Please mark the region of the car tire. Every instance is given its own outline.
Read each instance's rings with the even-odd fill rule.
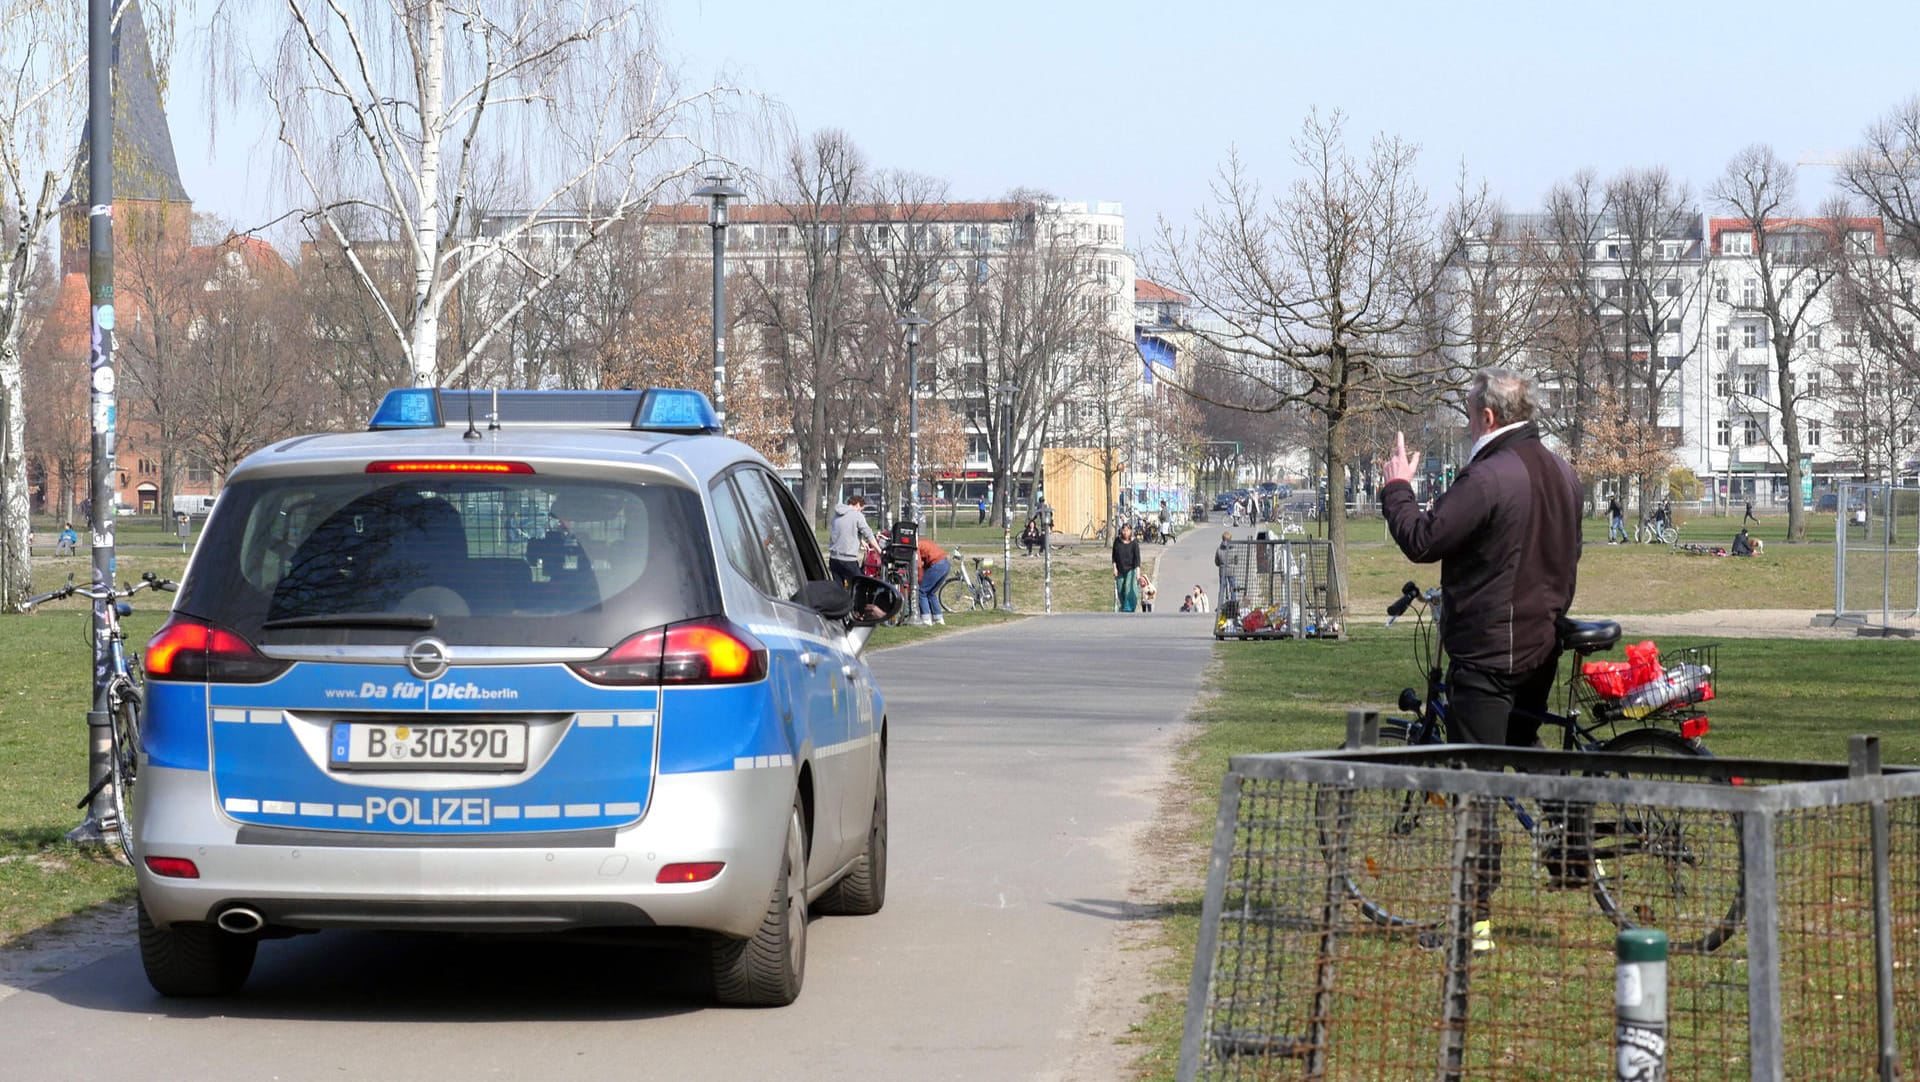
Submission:
[[[759,930],[749,939],[723,939],[713,944],[712,967],[715,1000],[730,1006],[786,1006],[796,1000],[804,981],[807,913],[805,875],[806,859],[803,809],[797,797],[786,828],[784,853]]]
[[[880,911],[885,903],[888,858],[888,815],[886,769],[883,755],[877,772],[874,804],[866,846],[851,869],[818,899],[815,908],[822,913],[858,916],[871,915]]]
[[[258,945],[258,938],[228,933],[210,925],[178,925],[163,930],[153,923],[142,903],[137,903],[138,938],[143,968],[151,986],[163,996],[194,997],[229,995],[239,990],[251,972]]]

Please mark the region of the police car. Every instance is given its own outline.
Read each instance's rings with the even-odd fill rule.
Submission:
[[[341,928],[520,932],[652,928],[690,929],[710,940],[715,994],[723,1003],[791,1003],[803,983],[808,910],[872,914],[884,903],[887,865],[886,712],[861,650],[870,628],[901,604],[885,583],[831,581],[806,517],[761,456],[719,433],[710,405],[697,391],[500,392],[409,389],[390,392],[365,433],[300,436],[260,450],[235,469],[194,553],[169,620],[148,644],[144,758],[133,803],[141,954],[148,980],[165,995],[226,994],[243,985],[262,938]]]

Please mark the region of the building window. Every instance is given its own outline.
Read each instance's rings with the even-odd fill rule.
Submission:
[[[1714,375],[1715,396],[1722,398],[1731,397],[1731,382],[1728,373],[1722,372]]]
[[[1840,338],[1840,345],[1846,347],[1856,347],[1859,343],[1857,330],[1850,326],[1842,328]]]
[[[1751,232],[1731,231],[1722,235],[1722,253],[1728,255],[1751,255],[1753,251],[1753,238]]]
[[[1759,422],[1754,418],[1742,418],[1742,435],[1744,445],[1750,447],[1761,444],[1763,436]]]
[[[1676,260],[1683,257],[1684,249],[1684,242],[1670,240],[1661,242],[1661,251],[1663,260]],[[1675,291],[1668,294],[1670,296],[1677,296],[1678,282],[1674,280],[1669,280],[1669,286]]]
[[[1715,446],[1725,447],[1729,446],[1731,441],[1731,421],[1724,419],[1716,421],[1715,429]]]
[[[1820,447],[1822,440],[1822,423],[1818,420],[1809,420],[1805,423],[1804,442],[1808,447]]]
[[[1617,243],[1606,243],[1601,246],[1602,250],[1602,258],[1610,260],[1617,260],[1621,258],[1621,245]]]
[[[1728,289],[1725,280],[1720,278],[1716,277],[1713,284],[1713,294],[1716,301],[1725,303],[1728,299]]]
[[[1677,317],[1669,317],[1662,321],[1661,327],[1662,333],[1669,334],[1678,334],[1681,330],[1681,320]]]
[[[1810,349],[1821,349],[1821,330],[1817,327],[1809,328],[1805,333],[1804,338],[1805,345]]]
[[[1759,284],[1757,279],[1749,278],[1742,283],[1740,305],[1748,307],[1758,306],[1759,301]]]
[[[1714,340],[1715,348],[1722,351],[1727,350],[1730,346],[1729,328],[1725,326],[1717,326],[1715,330]]]
[[[1847,234],[1847,244],[1852,251],[1859,254],[1873,254],[1876,250],[1875,238],[1873,232],[1863,231],[1852,231]]]
[[[1663,295],[1668,298],[1677,298],[1681,296],[1681,282],[1677,279],[1670,278],[1663,280],[1662,286]]]
[[[1741,372],[1742,394],[1749,398],[1760,398],[1763,394],[1763,386],[1760,370],[1748,369]]]
[[[1752,348],[1760,345],[1759,326],[1753,322],[1742,325],[1742,346],[1746,348]]]
[[[1820,373],[1818,369],[1809,369],[1806,373],[1806,389],[1809,396],[1818,397],[1821,392],[1821,384]]]

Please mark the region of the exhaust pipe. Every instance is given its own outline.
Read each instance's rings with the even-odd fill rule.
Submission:
[[[258,911],[246,906],[232,906],[222,911],[216,919],[217,926],[227,932],[238,935],[246,935],[258,932],[264,925],[264,919]]]

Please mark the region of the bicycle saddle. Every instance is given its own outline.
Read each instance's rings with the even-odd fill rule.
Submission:
[[[1577,621],[1564,617],[1556,619],[1556,630],[1559,644],[1562,650],[1573,650],[1582,655],[1603,651],[1612,648],[1618,641],[1622,633],[1617,621]]]

